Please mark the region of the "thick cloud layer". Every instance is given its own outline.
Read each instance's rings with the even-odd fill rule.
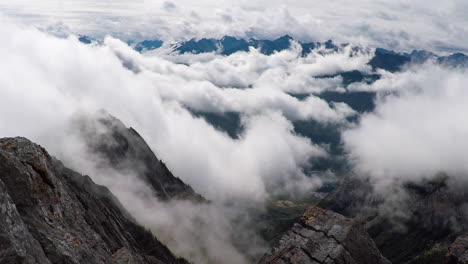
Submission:
[[[228,255],[231,263],[249,263],[249,257],[261,254],[262,242],[257,242],[246,209],[254,207],[258,209],[266,199],[277,193],[299,193],[313,190],[320,185],[320,178],[315,175],[305,175],[303,168],[307,168],[310,158],[327,156],[325,149],[294,133],[291,120],[297,119],[331,123],[343,123],[354,112],[344,104],[330,105],[314,96],[302,102],[286,93],[293,91],[341,89],[335,79],[316,82],[317,87],[304,87],[301,80],[309,80],[314,83],[314,75],[331,74],[342,69],[368,69],[365,65],[368,55],[361,54],[349,59],[349,51],[344,50],[334,55],[314,55],[308,58],[299,58],[299,50],[285,51],[270,57],[255,52],[238,54],[231,58],[209,55],[169,59],[156,53],[146,58],[118,40],[108,37],[102,46],[83,45],[75,37],[57,38],[37,30],[4,24],[0,27],[1,55],[0,73],[0,136],[25,136],[41,144],[67,165],[90,176],[98,183],[108,186],[135,218],[150,228],[177,253],[203,263],[218,263]],[[145,138],[154,151],[176,175],[193,186],[195,190],[215,203],[196,205],[186,202],[162,203],[151,197],[143,184],[130,175],[122,175],[96,165],[92,153],[88,153],[71,122],[79,115],[93,115],[102,109],[134,128]],[[237,111],[241,113],[244,130],[238,139],[233,139],[201,119],[193,116],[187,107],[214,112]],[[188,64],[178,64],[173,61],[190,59]],[[243,247],[242,242],[248,241],[249,248]]]
[[[45,29],[61,32],[69,30],[76,33],[82,33],[102,37],[107,34],[126,39],[156,38],[166,40],[178,40],[196,37],[221,37],[225,35],[234,35],[240,37],[274,38],[286,34],[292,34],[296,39],[325,41],[331,39],[341,42],[361,43],[401,50],[424,49],[447,51],[466,51],[468,47],[467,21],[468,3],[463,0],[450,0],[441,2],[417,0],[416,1],[364,0],[350,2],[344,0],[322,1],[307,1],[303,0],[285,1],[281,0],[269,1],[252,1],[238,0],[220,1],[208,0],[198,1],[180,0],[172,1],[160,0],[152,1],[140,0],[136,1],[124,0],[111,1],[103,0],[67,0],[58,2],[53,0],[36,1],[26,0],[9,0],[0,4],[0,10],[5,14],[28,24],[41,25]]]
[[[36,31],[4,27],[2,31],[3,53],[1,94],[3,98],[1,132],[3,136],[24,135],[36,140],[57,152],[64,153],[53,133],[60,134],[66,121],[76,112],[82,111],[91,112],[103,109],[119,118],[142,133],[159,156],[168,163],[175,173],[211,199],[229,196],[265,198],[268,184],[282,182],[293,174],[304,176],[300,169],[310,157],[327,155],[324,151],[307,140],[294,134],[289,119],[313,119],[326,122],[343,122],[346,116],[354,114],[352,109],[339,103],[333,109],[325,102],[313,96],[302,102],[286,94],[282,87],[274,84],[289,83],[292,77],[287,73],[299,67],[312,69],[322,62],[311,58],[307,60],[291,57],[293,52],[286,51],[270,58],[259,54],[241,54],[233,58],[218,57],[207,62],[194,63],[188,66],[174,63],[158,57],[143,57],[125,44],[113,39],[107,39],[104,46],[86,46],[73,39],[58,39]],[[199,110],[218,112],[237,111],[242,113],[245,130],[238,140],[234,140],[210,126],[202,119],[194,118],[183,105]],[[221,88],[215,85],[227,77],[220,73],[223,67],[230,67],[232,79],[244,78],[245,82],[254,84],[250,89]],[[270,70],[278,73],[276,80],[262,79]],[[121,65],[138,67],[138,74],[129,70]],[[246,68],[251,69],[251,76],[245,76]],[[335,61],[333,54],[330,60]]]
[[[430,178],[439,173],[444,173],[459,179],[466,179],[468,175],[468,166],[466,160],[468,145],[466,138],[468,134],[468,125],[466,117],[468,110],[468,77],[466,69],[450,69],[430,64],[418,66],[401,73],[391,74],[387,73],[384,78],[371,85],[357,85],[353,89],[377,91],[380,95],[376,110],[372,113],[363,116],[358,126],[344,133],[344,142],[359,173],[371,176],[381,181],[391,182],[395,180],[418,180],[424,178]]]

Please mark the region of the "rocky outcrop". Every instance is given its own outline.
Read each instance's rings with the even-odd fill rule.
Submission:
[[[313,207],[308,209],[298,223],[280,239],[279,245],[261,259],[259,263],[264,264],[268,263],[273,264],[300,264],[320,264],[324,263],[347,264],[355,263],[356,264],[384,264],[391,263],[382,256],[372,240],[361,226],[356,221],[350,220],[341,215],[317,207]]]
[[[24,138],[0,138],[0,263],[38,263],[42,264],[53,263],[158,263],[178,264],[187,262],[176,257],[149,232],[134,222],[107,188],[94,184],[90,178],[79,174],[67,168],[48,154],[46,150]]]
[[[451,185],[449,176],[439,175],[433,179],[416,182],[408,182],[401,185],[399,189],[401,196],[397,204],[387,204],[385,198],[374,192],[372,185],[368,180],[357,177],[346,178],[339,187],[335,190],[318,205],[322,207],[344,215],[347,217],[361,219],[367,230],[384,256],[388,258],[392,263],[407,263],[411,264],[422,263],[443,263],[448,246],[454,241],[456,237],[466,233],[468,229],[466,218],[466,205],[468,201],[468,193],[464,184]],[[392,208],[391,214],[381,209]]]
[[[445,264],[468,264],[468,236],[461,236],[456,239],[450,246],[447,254]]]
[[[84,116],[76,119],[74,124],[79,132],[83,142],[86,142],[90,153],[93,153],[100,157],[95,162],[100,162],[102,167],[112,168],[117,171],[125,172],[129,170],[152,188],[156,195],[162,200],[177,199],[187,199],[203,201],[204,199],[180,179],[174,176],[164,163],[158,159],[143,138],[132,128],[128,128],[118,119],[101,111],[97,117]]]

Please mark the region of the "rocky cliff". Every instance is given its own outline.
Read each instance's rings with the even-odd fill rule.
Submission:
[[[79,174],[65,167],[61,163],[50,156],[45,149],[24,138],[2,138],[0,142],[0,263],[90,263],[158,263],[179,264],[188,262],[176,257],[150,233],[136,223],[122,208],[118,201],[105,187],[94,184],[90,178]]]
[[[445,264],[468,264],[468,236],[460,236],[451,244],[447,252]]]
[[[93,153],[100,157],[95,162],[101,162],[100,166],[108,168],[112,168],[117,171],[125,172],[130,167],[132,172],[143,181],[148,184],[159,198],[163,200],[176,199],[190,199],[200,201],[204,201],[203,197],[196,193],[190,186],[186,184],[180,179],[174,176],[164,163],[158,159],[146,142],[134,128],[128,128],[118,119],[108,114],[102,112],[96,117],[84,116],[76,119],[74,125],[79,133],[82,141],[87,143],[88,152]]]
[[[354,177],[346,178],[342,184],[319,204],[321,207],[329,209],[352,218],[360,219],[384,256],[396,264],[401,263],[416,264],[443,263],[449,246],[458,236],[465,234],[468,230],[468,225],[466,219],[466,205],[468,201],[468,193],[462,186],[458,187],[450,186],[450,179],[444,174],[430,180],[415,182],[408,182],[402,185],[403,198],[392,210],[402,217],[393,219],[381,214],[382,208],[391,208],[384,203],[385,199],[373,192],[372,185],[365,179]]]
[[[279,245],[261,259],[259,263],[264,264],[268,263],[275,264],[320,264],[324,263],[347,264],[384,264],[391,263],[382,256],[372,240],[361,226],[355,221],[350,220],[338,214],[316,207],[312,207],[307,210],[299,222],[280,239]]]

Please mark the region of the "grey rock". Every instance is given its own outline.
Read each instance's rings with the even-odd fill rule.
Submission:
[[[322,264],[326,263],[345,264],[384,264],[391,263],[382,256],[372,240],[361,226],[355,221],[348,219],[341,215],[316,207],[312,207],[307,210],[301,219],[300,223],[296,223],[279,241],[279,245],[261,259],[259,263],[284,264]]]
[[[189,199],[199,201],[204,201],[203,197],[195,192],[190,186],[186,184],[180,179],[174,176],[164,163],[158,159],[146,142],[134,128],[128,128],[118,119],[102,111],[95,116],[83,116],[76,119],[74,124],[82,139],[87,145],[90,152],[99,156],[100,167],[112,168],[117,171],[125,172],[129,170],[150,186],[158,197],[163,200],[176,199]]]
[[[24,138],[2,138],[0,144],[0,263],[120,263],[159,263],[178,264],[187,262],[176,257],[149,232],[134,222],[122,208],[118,201],[107,188],[94,184],[90,178],[79,174],[63,166],[59,161],[55,160],[41,147]]]
[[[448,264],[468,264],[468,236],[460,236],[451,244],[448,250],[445,263]]]
[[[443,263],[448,246],[459,236],[466,234],[468,227],[466,208],[468,201],[468,193],[465,183],[461,182],[454,184],[448,176],[442,174],[431,179],[415,182],[408,182],[403,184],[401,190],[406,195],[402,197],[402,202],[398,203],[394,209],[404,213],[404,217],[400,218],[395,214],[392,219],[387,215],[383,215],[379,209],[384,206],[385,198],[374,192],[372,184],[366,179],[358,177],[345,178],[341,185],[320,202],[319,206],[344,215],[348,217],[362,220],[368,232],[382,253],[386,257],[393,263]]]

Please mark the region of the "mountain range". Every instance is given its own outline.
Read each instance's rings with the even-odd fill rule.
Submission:
[[[296,43],[302,48],[301,55],[306,56],[311,53],[321,49],[330,52],[347,46],[350,44],[337,44],[330,40],[323,42],[303,42],[294,40],[291,36],[286,35],[273,40],[244,39],[231,36],[225,36],[220,39],[209,38],[193,39],[176,43],[170,43],[169,45],[172,51],[179,54],[190,53],[194,54],[209,53],[213,53],[228,56],[238,52],[249,52],[250,48],[258,49],[261,54],[268,55],[292,48],[292,43]],[[382,69],[393,72],[398,71],[406,64],[411,63],[421,64],[429,60],[433,60],[438,63],[455,67],[468,67],[468,56],[462,53],[455,53],[445,56],[439,56],[432,52],[424,50],[414,50],[409,53],[403,52],[398,52],[381,48],[376,48],[372,60],[368,63],[375,69]],[[164,45],[164,41],[160,40],[145,40],[141,41],[128,41],[126,42],[139,52],[146,52],[156,50],[160,48]],[[90,44],[94,42],[99,43],[100,41],[84,35],[79,35],[79,41],[86,44]],[[357,50],[362,49],[358,47],[353,48]]]

